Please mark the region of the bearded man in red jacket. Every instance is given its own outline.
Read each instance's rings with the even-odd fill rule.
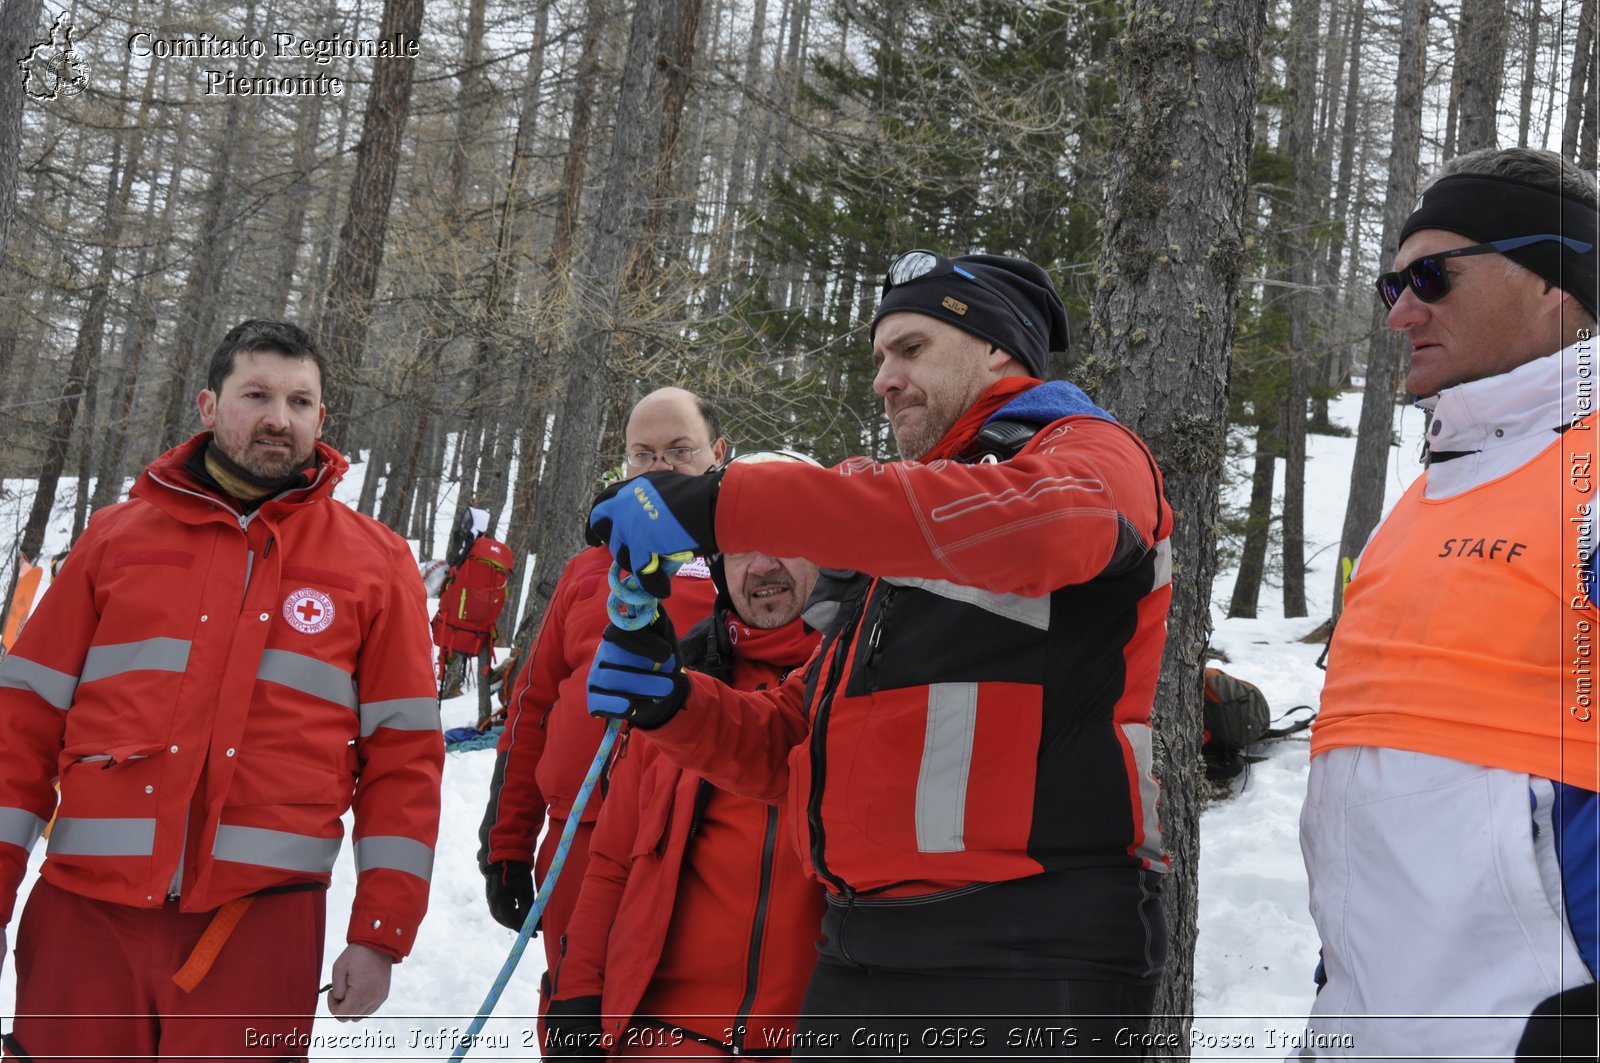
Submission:
[[[625,741],[609,772],[607,798],[593,837],[583,889],[568,925],[566,951],[553,975],[545,1055],[584,1058],[787,1056],[795,1016],[817,956],[815,944],[823,907],[822,890],[801,868],[786,807],[733,794],[676,765],[648,741]],[[745,691],[776,687],[812,655],[820,635],[800,618],[819,573],[807,560],[748,552],[711,559],[718,594],[714,613],[684,636],[684,666]],[[812,461],[784,452],[760,452],[735,459],[735,463],[781,460]]]
[[[32,845],[55,812],[42,874],[31,890],[17,933],[17,1019],[5,1047],[18,1058],[304,1058],[315,1008],[324,937],[325,891],[344,835],[340,816],[353,806],[357,883],[345,949],[333,966],[328,1009],[342,1020],[365,1018],[387,998],[391,967],[411,950],[427,901],[439,815],[443,752],[424,592],[414,557],[399,536],[330,497],[348,463],[321,441],[323,362],[309,334],[289,323],[249,319],[230,331],[214,353],[198,404],[205,431],[158,458],[131,489],[130,500],[96,513],[0,672],[0,920],[9,920]]]
[[[1170,599],[1172,515],[1145,444],[1069,383],[1042,383],[1050,352],[1066,349],[1066,313],[1048,275],[1031,261],[985,254],[952,258],[918,249],[891,263],[871,331],[876,380],[903,461],[853,458],[830,470],[793,464],[733,465],[718,477],[645,477],[601,495],[590,526],[653,594],[667,591],[657,559],[683,553],[762,551],[865,574],[840,588],[817,655],[777,689],[745,693],[677,669],[673,634],[659,621],[646,639],[609,631],[596,658],[590,709],[625,718],[674,761],[737,793],[772,801],[787,793],[807,869],[827,887],[819,956],[791,1043],[794,1057],[847,1056],[894,1059],[944,1055],[1141,1054],[1167,945],[1158,892],[1167,861],[1160,837],[1149,722]]]

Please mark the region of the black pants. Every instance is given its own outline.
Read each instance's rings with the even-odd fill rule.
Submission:
[[[817,965],[804,998],[792,1048],[793,1060],[853,1058],[909,1061],[957,1056],[1004,1056],[1012,1058],[1141,1058],[1145,1052],[1156,987],[1105,981],[990,977],[849,968],[824,961]]]

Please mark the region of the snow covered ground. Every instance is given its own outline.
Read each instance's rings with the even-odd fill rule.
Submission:
[[[1307,774],[1307,746],[1303,735],[1266,746],[1267,759],[1253,766],[1243,790],[1203,814],[1193,1054],[1200,1059],[1282,1059],[1286,1039],[1298,1035],[1312,999],[1317,942],[1306,908],[1304,873],[1297,844],[1297,819]],[[395,969],[391,998],[379,1016],[361,1024],[340,1024],[324,1014],[315,1025],[312,1060],[448,1058],[498,971],[515,935],[489,919],[475,862],[476,836],[494,756],[488,750],[449,755],[444,774],[443,823],[434,870],[432,904],[411,958]],[[1309,619],[1284,620],[1276,584],[1263,589],[1260,620],[1224,619],[1234,573],[1219,573],[1214,588],[1214,645],[1228,655],[1227,670],[1260,686],[1276,712],[1318,699],[1323,675],[1314,665],[1321,646],[1297,641],[1329,616],[1334,567],[1355,440],[1314,435],[1309,442],[1306,499]],[[531,946],[469,1060],[516,1059],[534,1057],[532,1016],[543,955],[538,943]],[[1387,474],[1387,506],[1417,474],[1423,414],[1409,408],[1400,415],[1401,445],[1392,451]],[[346,845],[330,893],[325,969],[341,949],[355,877],[350,846]],[[30,500],[25,485],[12,481],[0,497],[0,529],[17,528]],[[476,714],[474,693],[444,704],[445,727],[469,725]],[[0,984],[1,1025],[9,1029],[15,990],[14,968],[8,954]],[[1354,428],[1361,395],[1346,394],[1333,403],[1334,421]],[[70,508],[62,509],[53,523],[46,551],[65,546]],[[351,502],[358,496],[363,466],[357,466],[338,494]],[[1237,505],[1248,490],[1248,470],[1229,491]],[[62,503],[70,507],[72,482],[63,480]],[[32,858],[35,871],[44,854],[40,844]],[[442,542],[426,553],[439,557]]]

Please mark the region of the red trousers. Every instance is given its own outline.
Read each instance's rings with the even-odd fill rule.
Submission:
[[[543,1016],[548,1007],[550,980],[556,976],[561,956],[561,939],[565,934],[577,901],[589,858],[589,847],[594,829],[594,821],[580,823],[552,894],[541,916],[540,933],[543,939],[546,956],[546,976],[540,983],[539,1016]],[[567,821],[552,816],[535,858],[536,883],[542,884],[547,874]]]
[[[172,982],[211,923],[213,913],[181,913],[174,901],[159,909],[141,909],[85,898],[40,880],[34,885],[17,928],[15,953],[18,982],[15,1025],[6,1042],[8,1056],[44,1061],[122,1059],[227,1059],[304,1060],[317,1002],[325,923],[325,891],[318,889],[255,896],[206,973],[190,993]]]

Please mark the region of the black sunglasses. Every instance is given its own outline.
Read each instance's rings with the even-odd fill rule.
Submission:
[[[1503,239],[1419,257],[1402,270],[1382,274],[1375,280],[1378,292],[1386,307],[1393,308],[1407,288],[1422,302],[1433,303],[1445,297],[1450,292],[1450,284],[1444,264],[1445,259],[1504,252],[1539,242],[1558,241],[1578,254],[1586,254],[1594,248],[1592,244],[1556,234],[1539,234],[1530,236]]]
[[[894,288],[923,278],[957,275],[981,287],[1002,301],[1025,329],[1038,335],[1039,331],[1029,317],[1019,309],[1017,305],[1002,292],[942,254],[924,249],[913,249],[898,255],[891,263],[885,275],[881,296],[885,296]]]

